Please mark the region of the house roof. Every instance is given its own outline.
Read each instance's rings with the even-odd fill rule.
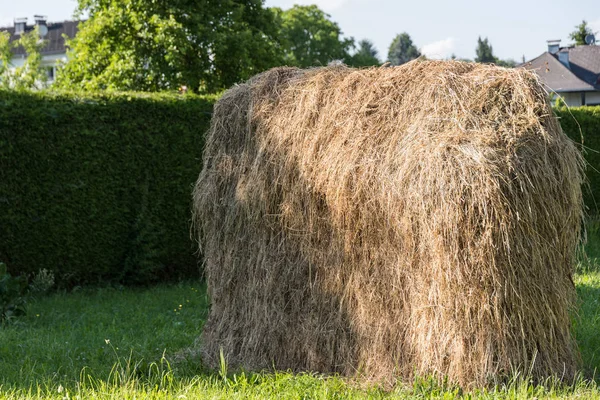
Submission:
[[[586,82],[600,90],[600,46],[594,45],[588,45],[584,46],[577,46],[569,49],[569,63],[574,74],[575,74]]]
[[[80,21],[65,21],[61,22],[47,23],[48,33],[44,39],[48,42],[41,52],[42,55],[60,54],[66,52],[65,41],[62,34],[66,34],[69,38],[73,38],[76,34],[78,30],[78,25]],[[7,31],[11,35],[10,40],[12,42],[19,39],[20,35],[14,33],[15,29],[14,26],[4,28],[0,27],[0,31]],[[13,49],[13,54],[16,56],[25,55],[25,50],[20,46]],[[35,25],[27,25],[25,31],[28,32],[32,31],[35,27]]]
[[[600,91],[600,46],[592,46],[586,45],[566,48],[561,48],[559,52],[568,54],[568,67],[558,60],[558,56],[546,52],[534,59],[519,66],[528,69],[535,70],[549,90],[556,92]]]

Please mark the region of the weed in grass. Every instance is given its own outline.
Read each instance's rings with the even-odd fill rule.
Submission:
[[[55,277],[52,271],[48,271],[47,269],[40,269],[33,277],[30,282],[29,286],[31,293],[35,293],[44,294],[54,287],[55,281]]]

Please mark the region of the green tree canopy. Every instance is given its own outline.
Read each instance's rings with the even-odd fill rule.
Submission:
[[[507,59],[503,60],[496,57],[493,53],[493,49],[487,37],[483,40],[479,36],[477,42],[475,62],[484,63],[492,63],[497,65],[501,67],[510,68],[514,68],[517,64],[516,60],[511,59]]]
[[[277,29],[274,12],[263,7],[263,0],[169,0],[157,1],[135,0],[79,0],[79,12],[89,12],[89,20],[81,23],[79,32],[75,38],[69,41],[69,59],[57,76],[57,84],[62,87],[93,90],[102,89],[153,91],[175,89],[183,85],[196,92],[214,92],[240,81],[282,62],[282,51],[277,40]]]
[[[9,87],[9,77],[13,55],[12,52],[12,47],[10,41],[10,33],[3,30],[0,34],[0,87]]]
[[[348,59],[348,64],[355,67],[365,67],[379,65],[380,61],[378,57],[378,52],[371,41],[367,39],[362,39],[358,44],[358,50]]]
[[[405,32],[397,35],[393,40],[389,48],[388,57],[388,61],[393,65],[400,65],[410,61],[417,58],[421,56],[421,54],[417,48],[413,43],[408,33]]]
[[[592,29],[584,19],[581,24],[577,25],[575,30],[569,34],[569,38],[573,40],[575,45],[586,45],[585,39],[587,35],[594,33]]]
[[[0,32],[0,87],[18,90],[41,89],[46,86],[47,78],[47,74],[45,69],[42,64],[41,50],[46,45],[46,41],[40,40],[39,29],[36,25],[36,28],[22,35],[17,41],[10,42],[10,34],[7,32]],[[12,64],[13,58],[12,48],[24,47],[23,48],[27,56],[24,62],[20,67],[14,68]]]
[[[512,68],[516,67],[517,63],[515,60],[511,59],[504,59],[506,60],[497,59],[495,63],[496,65],[507,68]]]
[[[484,63],[497,63],[497,58],[493,54],[493,48],[489,42],[487,37],[482,40],[480,35],[477,42],[475,62]]]
[[[349,51],[353,46],[354,42],[352,38],[342,38],[342,32],[337,23],[333,22],[328,15],[315,5],[305,6],[294,5],[291,9],[283,11],[277,8],[273,9],[277,14],[279,25],[279,39],[285,52],[285,64],[302,67],[323,66],[334,60],[342,60],[347,61],[349,57]]]

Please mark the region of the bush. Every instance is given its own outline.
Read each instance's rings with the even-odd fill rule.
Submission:
[[[594,106],[578,107],[574,108],[558,107],[555,111],[560,120],[564,132],[582,148],[587,164],[586,171],[587,183],[583,189],[585,202],[589,214],[595,215],[599,213],[600,209],[598,202],[600,202],[600,107]]]
[[[42,269],[55,273],[58,287],[103,282],[143,284],[155,281],[199,276],[195,245],[189,236],[192,186],[200,171],[204,132],[208,126],[214,98],[172,94],[140,94],[20,93],[0,91],[0,239],[0,258],[6,261],[10,272],[29,275]]]

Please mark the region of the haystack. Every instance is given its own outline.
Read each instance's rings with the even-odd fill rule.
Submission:
[[[485,385],[519,371],[541,378],[553,375],[572,378],[578,366],[578,354],[570,330],[575,293],[572,277],[582,221],[582,159],[555,119],[544,91],[533,72],[462,62],[416,61],[399,67],[356,70],[342,66],[305,70],[277,67],[227,91],[216,106],[204,154],[204,166],[194,190],[195,218],[204,255],[211,309],[200,343],[205,362],[217,366],[221,350],[229,365],[249,370],[276,369],[333,373],[387,382],[433,375],[463,385]]]

